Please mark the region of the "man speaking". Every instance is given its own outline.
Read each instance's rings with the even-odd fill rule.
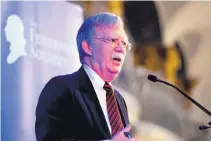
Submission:
[[[109,13],[100,13],[85,20],[78,31],[77,38],[77,45],[81,63],[82,65],[78,71],[72,74],[57,76],[50,80],[43,89],[39,98],[36,110],[36,119],[35,128],[37,141],[49,141],[82,140],[99,140],[122,141],[136,141],[132,137],[128,137],[127,134],[130,130],[127,107],[126,106],[124,98],[120,94],[120,93],[113,88],[111,83],[117,76],[121,70],[126,54],[130,49],[130,47],[127,36],[124,30],[124,25],[120,17]]]

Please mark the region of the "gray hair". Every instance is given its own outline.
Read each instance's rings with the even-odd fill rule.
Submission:
[[[86,54],[83,49],[82,46],[82,41],[85,40],[90,44],[91,42],[91,38],[95,37],[96,35],[96,29],[99,28],[103,30],[104,29],[108,29],[122,27],[124,26],[123,22],[120,17],[110,13],[100,13],[93,16],[92,16],[85,20],[84,22],[79,29],[77,35],[77,46],[79,54],[80,60],[80,61],[83,65],[83,59]]]

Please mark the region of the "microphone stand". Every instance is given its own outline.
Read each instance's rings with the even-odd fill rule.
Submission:
[[[203,111],[211,117],[211,112],[209,111],[200,104],[186,94],[181,90],[175,86],[165,81],[158,79],[156,76],[152,75],[148,75],[148,79],[153,82],[156,82],[157,81],[165,84],[174,88],[178,91],[184,96],[192,102],[197,106]],[[203,130],[211,128],[211,122],[207,123],[210,125],[208,126],[206,126],[202,125],[198,127],[200,128],[198,129]]]
[[[206,113],[211,117],[211,112],[210,112],[205,108],[193,99],[187,95],[185,93],[175,86],[165,81],[163,81],[158,79],[156,80],[160,82],[171,86],[181,93],[181,94],[187,98],[196,105],[202,110]]]

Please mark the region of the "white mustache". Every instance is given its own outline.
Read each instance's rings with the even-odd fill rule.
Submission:
[[[117,58],[119,58],[121,61],[121,63],[124,59],[125,57],[126,56],[121,53],[113,53],[112,55],[112,59]]]

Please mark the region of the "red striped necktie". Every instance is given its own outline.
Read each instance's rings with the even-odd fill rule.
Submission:
[[[107,109],[109,120],[111,126],[112,132],[112,136],[116,134],[117,132],[121,131],[124,127],[121,117],[117,102],[115,96],[114,92],[112,88],[109,84],[110,83],[105,82],[103,89],[106,90],[106,97]]]

